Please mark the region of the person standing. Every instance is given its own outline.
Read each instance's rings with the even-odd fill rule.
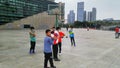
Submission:
[[[66,26],[66,30],[68,31],[68,26]]]
[[[119,28],[120,27],[116,26],[115,31],[115,38],[119,38]]]
[[[55,35],[53,36],[57,38],[58,39],[54,39],[53,48],[53,57],[55,61],[60,61],[60,59],[58,59],[58,48],[59,36],[59,31],[58,33],[59,27],[57,27],[56,30],[55,30],[53,35]]]
[[[71,42],[71,46],[74,46],[72,45],[76,46],[74,37],[73,28],[72,26],[71,29],[69,31],[69,35]]]
[[[61,30],[60,26],[58,29],[58,31],[60,36],[59,37],[58,45],[59,49],[59,53],[61,53],[62,47],[62,39],[65,35]]]
[[[29,53],[31,54],[35,53],[35,49],[36,41],[36,34],[34,29],[36,29],[34,27],[30,27],[30,33],[29,31],[30,37],[30,45],[31,45]]]
[[[48,67],[47,66],[48,60],[50,63],[51,68],[56,68],[54,65],[52,57],[52,48],[53,42],[53,38],[51,38],[51,32],[48,28],[45,32],[46,33],[46,37],[44,39],[44,68],[50,68]]]
[[[89,27],[87,27],[87,31],[89,31]]]

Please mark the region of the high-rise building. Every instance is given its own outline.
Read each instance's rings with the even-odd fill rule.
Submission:
[[[77,21],[79,21],[83,22],[84,20],[84,2],[78,2],[77,7]]]
[[[67,22],[69,25],[70,19],[70,14],[68,14],[67,17]]]
[[[71,24],[75,22],[75,14],[73,10],[71,10],[68,15],[68,23],[72,23]]]
[[[87,14],[87,21],[90,22],[92,21],[92,12],[90,10]]]
[[[85,10],[84,12],[84,20],[82,21],[86,21],[87,19],[86,20],[87,16],[86,18],[87,14]]]
[[[96,8],[92,8],[92,20],[90,21],[96,21]]]

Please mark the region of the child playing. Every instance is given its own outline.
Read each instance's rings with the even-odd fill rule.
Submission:
[[[61,53],[62,47],[62,39],[65,35],[61,30],[60,26],[58,31],[60,36],[59,37],[58,48],[59,46],[59,53]]]
[[[30,44],[31,42],[30,52],[29,50],[30,54],[35,53],[35,49],[36,39],[36,35],[34,29],[34,27],[30,27],[30,33],[29,31],[30,37],[30,42],[31,40]]]
[[[51,48],[53,44],[53,39],[51,37],[51,32],[48,28],[46,31],[46,37],[44,39],[44,56],[45,54],[44,58],[45,56],[44,63],[44,68],[50,68],[48,67],[47,66],[48,60],[49,60],[51,68],[56,68],[53,63],[52,54],[52,49]]]
[[[71,27],[70,31],[69,29],[69,34],[71,42],[71,46],[73,46],[73,43],[75,47],[76,46],[74,38],[73,27]]]

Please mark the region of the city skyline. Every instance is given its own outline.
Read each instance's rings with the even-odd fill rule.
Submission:
[[[117,20],[120,19],[119,17],[120,15],[119,11],[120,13],[120,9],[118,9],[120,5],[119,3],[120,1],[118,0],[113,0],[115,1],[111,0],[96,0],[98,1],[94,0],[90,0],[92,1],[86,0],[68,0],[70,1],[66,0],[54,0],[57,2],[65,2],[65,18],[67,18],[67,14],[68,14],[70,10],[74,10],[75,11],[75,15],[77,12],[77,3],[80,2],[85,2],[85,10],[88,11],[92,11],[92,9],[90,8],[96,7],[97,11],[97,20],[102,20],[108,18],[113,18]],[[76,16],[76,20],[77,20],[77,16]]]
[[[93,22],[91,21],[96,21],[96,17],[97,11],[95,7],[91,8],[93,10],[91,11],[87,11],[83,9],[85,8],[84,5],[85,7],[84,2],[78,2],[77,5],[77,15],[76,13],[77,17],[77,20],[76,21],[80,21],[81,22],[86,21]],[[75,21],[75,12],[73,15],[73,13],[74,10],[71,11],[71,9],[69,15],[68,13],[68,18],[67,19],[69,24],[72,20],[73,23]],[[74,16],[74,20],[73,22],[73,17]]]

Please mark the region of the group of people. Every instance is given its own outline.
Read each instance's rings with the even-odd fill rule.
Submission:
[[[54,28],[56,27],[52,27],[51,29],[47,29],[45,32],[46,36],[44,39],[44,68],[49,68],[47,65],[48,61],[50,62],[50,66],[52,66],[50,68],[56,68],[56,66],[54,66],[53,60],[54,58],[54,61],[60,61],[60,59],[58,57],[58,53],[61,54],[62,48],[62,39],[65,35],[61,30],[61,28],[59,27]],[[32,54],[36,53],[35,52],[36,38],[36,34],[34,28],[35,27],[30,27],[30,33],[29,31],[30,36],[30,40],[31,42],[30,43],[31,45],[29,53]],[[67,30],[69,33],[69,35],[71,42],[71,46],[76,46],[74,36],[73,27],[71,27],[69,31],[68,31],[68,27]],[[119,38],[120,32],[120,28],[117,26],[116,25],[115,32],[115,38]]]
[[[62,44],[62,39],[65,35],[61,30],[60,32],[61,28],[59,27],[55,28],[54,26],[51,30],[49,29],[48,29],[44,32],[46,32],[46,37],[44,39],[44,53],[45,57],[44,62],[44,68],[48,68],[47,65],[48,60],[49,60],[51,68],[56,68],[53,63],[53,58],[54,60],[55,61],[60,61],[60,59],[58,57],[58,52],[61,53],[62,47],[61,48]]]
[[[58,59],[58,54],[61,54],[62,48],[62,39],[65,35],[61,30],[61,28],[59,27],[54,28],[56,27],[52,27],[51,29],[47,29],[45,32],[46,36],[44,39],[44,59],[45,57],[44,62],[44,68],[50,68],[48,67],[47,66],[48,60],[50,63],[51,68],[56,68],[54,65],[53,60],[56,61],[60,61],[59,57]],[[30,37],[31,45],[29,53],[32,54],[36,53],[35,52],[36,37],[36,33],[35,32],[34,27],[30,27],[30,33],[29,31]],[[73,28],[72,26],[71,29],[69,31],[69,35],[71,42],[71,46],[74,46],[72,45],[76,46],[74,37]]]
[[[116,25],[115,32],[115,37],[116,39],[119,38],[120,32],[120,28],[117,26]]]

